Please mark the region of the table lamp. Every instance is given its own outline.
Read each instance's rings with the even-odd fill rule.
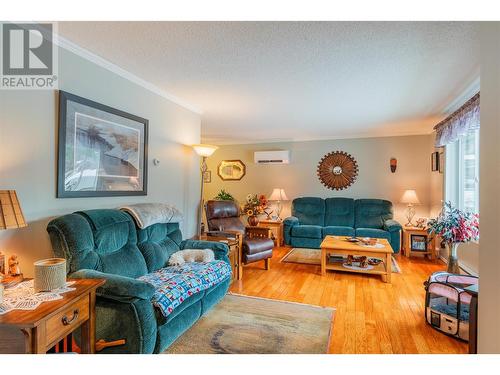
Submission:
[[[280,216],[282,209],[282,201],[287,201],[288,199],[284,190],[285,189],[278,188],[274,188],[268,200],[271,201],[276,201],[277,203],[277,218],[280,222],[282,220]]]
[[[22,212],[16,192],[13,190],[0,190],[0,230],[13,229],[25,227],[27,226],[24,216]],[[0,280],[7,272],[5,265],[5,257],[0,253]]]
[[[413,218],[415,214],[415,210],[413,206],[413,205],[420,204],[420,202],[417,195],[415,190],[410,190],[405,191],[400,201],[402,203],[407,204],[406,216],[408,221],[405,225],[406,226],[413,226],[412,221]]]
[[[197,228],[197,233],[199,237],[201,235],[201,231],[203,219],[203,207],[204,203],[203,199],[204,187],[204,176],[207,170],[207,166],[206,161],[207,157],[211,156],[217,149],[218,147],[213,145],[203,144],[196,144],[192,146],[193,148],[198,155],[202,157],[202,161],[200,169],[201,173],[201,190],[200,201],[199,218]]]

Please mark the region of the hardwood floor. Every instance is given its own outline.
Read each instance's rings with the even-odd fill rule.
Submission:
[[[445,268],[441,261],[431,261],[416,257],[409,260],[403,256],[395,256],[403,273],[392,273],[392,284],[382,283],[380,276],[345,273],[341,272],[328,272],[326,277],[320,276],[320,266],[286,263],[281,263],[281,258],[291,249],[282,247],[275,249],[270,271],[265,271],[263,262],[254,263],[244,267],[243,280],[234,282],[230,291],[239,294],[325,306],[330,306],[336,308],[334,324],[329,349],[331,353],[467,353],[467,344],[440,333],[426,324],[424,317],[424,298],[425,294],[423,283],[431,273]]]

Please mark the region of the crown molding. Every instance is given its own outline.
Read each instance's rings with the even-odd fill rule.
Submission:
[[[203,111],[199,108],[158,87],[152,83],[145,80],[94,53],[59,35],[54,38],[54,43],[60,47],[81,57],[120,76],[142,87],[147,90],[164,98],[186,109],[199,115],[203,115]]]
[[[459,108],[476,94],[480,91],[480,76],[478,71],[475,76],[471,82],[463,88],[459,94],[443,108],[442,112],[446,114],[450,114],[454,112],[459,109]]]
[[[417,136],[427,136],[433,133],[433,129],[424,129],[421,131],[403,132],[395,134],[394,133],[388,134],[372,132],[374,133],[362,133],[339,136],[329,136],[307,137],[299,137],[291,139],[289,138],[266,140],[234,140],[222,141],[218,138],[202,135],[201,138],[203,143],[208,143],[220,146],[249,145],[247,144],[262,144],[285,143],[307,142],[322,141],[330,141],[341,140],[358,139],[381,138]]]

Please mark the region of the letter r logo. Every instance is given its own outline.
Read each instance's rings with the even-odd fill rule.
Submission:
[[[5,75],[51,75],[53,72],[53,63],[52,24],[10,24],[4,23],[2,30],[2,42],[3,46],[2,67],[3,65],[2,73]]]

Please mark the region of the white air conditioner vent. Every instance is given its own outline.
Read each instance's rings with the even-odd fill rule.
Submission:
[[[290,164],[290,151],[285,150],[283,151],[258,151],[254,153],[254,162],[257,164]]]

